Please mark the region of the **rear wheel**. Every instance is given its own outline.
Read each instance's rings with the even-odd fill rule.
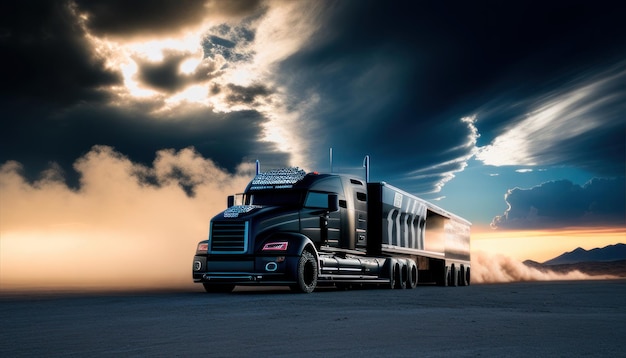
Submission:
[[[397,264],[396,267],[396,273],[395,288],[400,289],[405,289],[406,287],[406,282],[405,278],[407,274],[407,266],[403,264]]]
[[[298,263],[297,272],[297,283],[291,286],[292,290],[303,293],[312,293],[316,287],[317,283],[318,273],[318,264],[313,254],[307,251],[303,251]]]
[[[456,268],[454,264],[452,264],[450,268],[449,279],[448,286],[457,286],[458,282],[458,273]]]
[[[417,286],[418,278],[418,269],[415,263],[411,260],[409,263],[407,272],[406,283],[406,288],[411,289],[415,288]]]
[[[395,264],[395,260],[389,259],[388,259],[386,263],[388,266],[389,283],[384,285],[383,287],[390,289],[392,289],[396,288],[397,274],[397,265]]]
[[[235,285],[229,284],[213,284],[203,283],[203,286],[206,292],[211,293],[226,293],[230,292],[234,289]]]
[[[465,286],[467,285],[466,280],[466,273],[464,265],[460,265],[459,276],[459,280],[458,285],[461,286]]]

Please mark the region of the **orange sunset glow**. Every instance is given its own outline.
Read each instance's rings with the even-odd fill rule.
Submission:
[[[570,251],[578,247],[588,250],[613,244],[626,242],[626,228],[568,228],[548,230],[508,231],[497,231],[488,228],[484,229],[474,228],[471,242],[472,250],[493,254],[503,254],[521,261],[530,260],[541,262],[551,259],[565,252]]]

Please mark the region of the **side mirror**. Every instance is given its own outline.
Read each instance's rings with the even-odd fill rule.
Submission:
[[[235,200],[235,199],[234,195],[230,195],[229,197],[228,195],[227,202],[227,208],[229,208],[233,206],[234,206]]]
[[[338,195],[336,194],[328,194],[328,211],[331,212],[335,212],[339,210],[339,204]]]

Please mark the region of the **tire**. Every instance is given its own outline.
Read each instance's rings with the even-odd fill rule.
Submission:
[[[307,251],[303,251],[301,256],[298,262],[297,273],[297,283],[291,286],[291,289],[297,292],[304,293],[312,293],[315,289],[317,285],[318,273],[318,264],[313,254]]]
[[[398,289],[405,289],[406,287],[406,281],[405,279],[407,270],[407,266],[401,263],[396,265],[396,273],[395,288]]]
[[[397,277],[397,270],[395,260],[391,259],[387,260],[389,266],[388,270],[389,276],[389,283],[384,286],[385,288],[392,289],[396,288],[397,284],[396,285]]]
[[[418,278],[418,269],[416,264],[411,260],[409,263],[407,271],[406,284],[406,288],[408,289],[412,289],[416,287],[417,286]]]
[[[467,281],[465,273],[465,265],[461,265],[461,267],[459,270],[459,286],[467,286]]]
[[[468,287],[471,283],[470,268],[469,266],[466,270],[466,283]]]
[[[448,285],[449,286],[455,286],[455,288],[458,284],[458,273],[454,264],[452,264],[450,270],[450,276],[449,274],[450,281]]]
[[[229,284],[213,284],[203,283],[204,290],[208,293],[228,293],[234,290],[235,285]]]

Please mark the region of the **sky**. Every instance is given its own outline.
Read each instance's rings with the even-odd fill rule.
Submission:
[[[472,249],[517,260],[531,259],[541,262],[578,247],[589,249],[626,241],[626,43],[625,6],[612,1],[439,2],[333,1],[121,1],[54,0],[4,3],[0,7],[0,202],[0,284],[86,284],[113,284],[129,277],[128,286],[187,282],[195,244],[206,237],[209,218],[224,209],[228,194],[242,191],[252,177],[256,159],[264,169],[292,166],[323,172],[330,171],[330,147],[334,172],[364,175],[363,157],[371,156],[371,181],[386,181],[472,221]],[[171,266],[155,267],[155,257],[165,257]],[[91,267],[95,254],[109,269]],[[35,278],[44,269],[55,279]]]

